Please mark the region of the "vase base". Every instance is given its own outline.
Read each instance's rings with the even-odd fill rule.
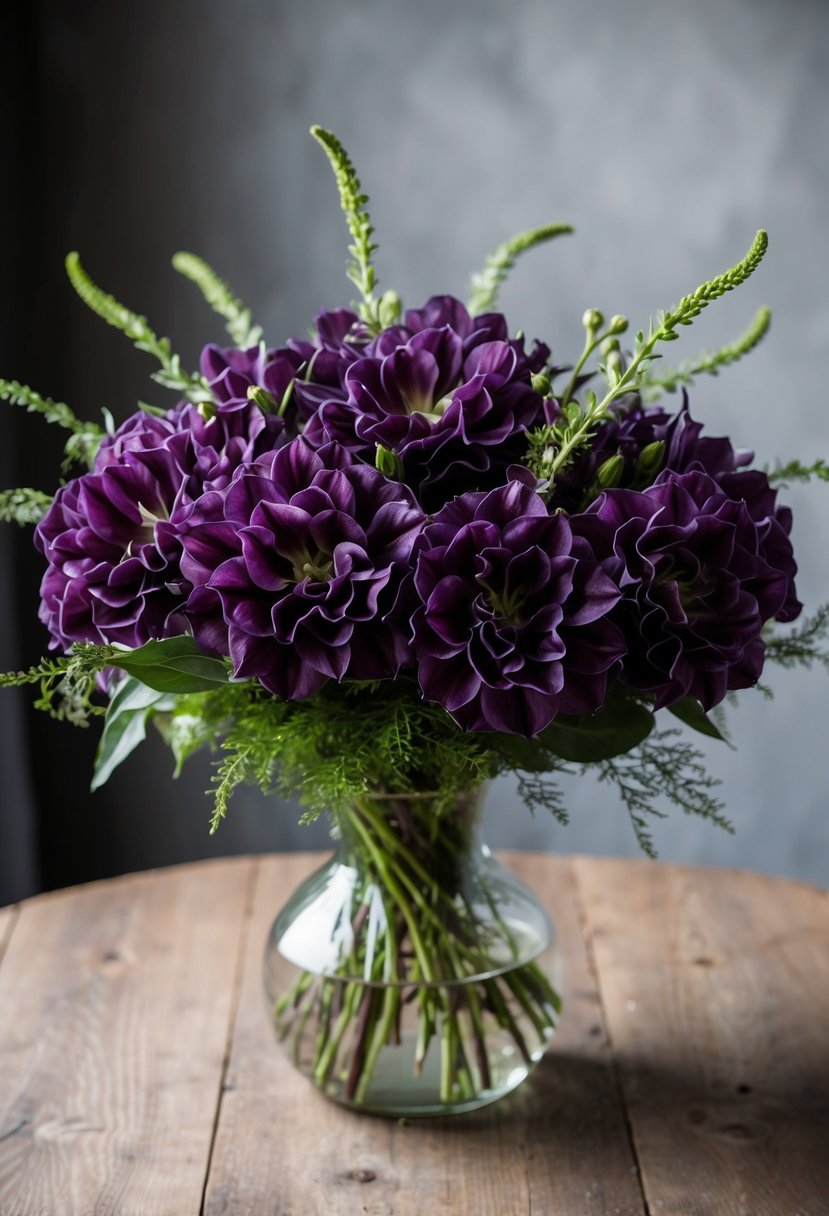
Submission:
[[[387,1048],[381,1055],[371,1082],[364,1097],[359,1101],[348,1098],[345,1084],[332,1079],[327,1086],[317,1086],[325,1096],[339,1105],[356,1112],[390,1118],[417,1119],[469,1113],[490,1105],[505,1097],[523,1083],[543,1056],[546,1045],[538,1047],[529,1061],[523,1059],[512,1043],[506,1043],[496,1052],[490,1054],[491,1086],[470,1094],[455,1093],[449,1099],[441,1097],[440,1084],[441,1053],[437,1049],[428,1053],[419,1076],[412,1075],[412,1055],[415,1042],[407,1043],[404,1035],[404,1041],[395,1049]]]

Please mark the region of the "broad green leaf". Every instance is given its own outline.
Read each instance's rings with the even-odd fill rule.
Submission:
[[[667,707],[670,712],[681,721],[699,733],[722,741],[726,741],[724,737],[713,721],[709,719],[698,700],[689,696]]]
[[[610,702],[594,715],[559,716],[539,736],[539,740],[556,755],[567,761],[587,764],[612,758],[627,752],[640,743],[651,733],[655,720],[651,712],[634,702],[618,700]]]
[[[146,737],[146,724],[150,715],[158,709],[172,707],[172,700],[169,696],[148,687],[129,675],[119,687],[108,706],[102,734],[96,754],[91,790],[95,791],[107,781],[116,767],[122,763]]]
[[[111,658],[111,663],[135,677],[145,685],[160,692],[183,693],[210,691],[218,685],[229,682],[229,671],[222,660],[205,655],[190,635],[160,640],[153,640],[138,649],[118,652]]]

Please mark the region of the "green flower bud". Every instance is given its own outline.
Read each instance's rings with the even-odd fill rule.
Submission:
[[[619,341],[614,337],[606,337],[600,347],[600,353],[604,356],[608,356],[611,352],[620,350]]]
[[[397,454],[377,443],[376,448],[375,465],[376,469],[389,478],[395,480],[402,480],[403,467],[401,459]]]
[[[634,482],[637,486],[650,484],[662,468],[665,452],[665,442],[660,440],[646,445],[640,452],[637,462],[634,477]]]
[[[552,392],[552,384],[548,374],[545,372],[540,372],[532,375],[531,382],[533,390],[544,397],[550,396]]]
[[[627,331],[629,323],[627,318],[618,314],[611,317],[608,329],[608,333],[614,335],[618,335]]]
[[[623,456],[618,453],[608,459],[599,467],[596,477],[597,486],[601,489],[608,489],[617,487],[620,483],[624,470],[625,464]]]
[[[621,378],[624,371],[624,361],[619,350],[614,350],[608,353],[606,363],[607,377],[611,386],[615,385]]]
[[[588,309],[583,313],[582,322],[584,328],[589,331],[596,331],[604,324],[604,316],[598,309]]]
[[[264,413],[269,414],[276,412],[276,402],[274,398],[267,390],[260,386],[250,385],[247,391],[247,395],[248,399],[256,404]]]

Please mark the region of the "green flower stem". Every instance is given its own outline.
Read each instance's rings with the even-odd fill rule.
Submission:
[[[363,797],[340,815],[346,860],[363,878],[353,894],[350,949],[333,972],[322,976],[301,975],[276,1005],[277,1032],[321,1088],[359,1107],[371,1103],[371,1087],[385,1050],[404,1044],[403,1024],[413,1036],[409,1046],[412,1074],[420,1076],[433,1043],[438,1051],[436,1086],[443,1104],[465,1103],[498,1084],[487,1038],[495,1025],[512,1040],[525,1063],[531,1066],[536,1043],[546,1042],[558,1001],[535,961],[500,970],[490,952],[491,941],[479,920],[478,901],[489,905],[494,936],[519,960],[520,948],[483,877],[475,897],[463,889],[472,829],[466,808],[436,816],[428,796],[418,801],[402,796]]]

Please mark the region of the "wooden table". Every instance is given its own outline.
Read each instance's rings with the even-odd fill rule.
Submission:
[[[270,920],[289,892],[319,859],[309,855],[245,858],[187,865],[53,893],[0,913],[0,1216],[242,1216],[455,1216],[669,1216],[814,1216],[829,1212],[829,920],[826,891],[748,873],[624,861],[553,858],[514,854],[505,858],[547,901],[565,944],[565,1012],[549,1053],[527,1083],[503,1102],[473,1115],[404,1124],[351,1114],[326,1101],[289,1066],[273,1042],[259,982],[262,947]]]

